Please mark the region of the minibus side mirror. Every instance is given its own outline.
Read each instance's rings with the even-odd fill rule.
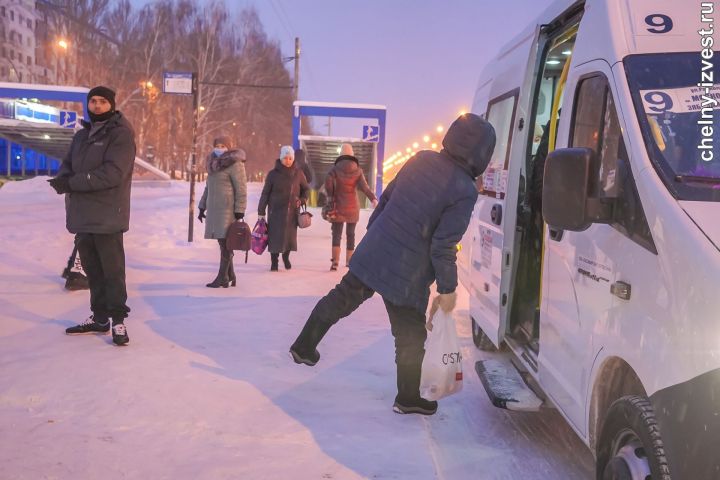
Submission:
[[[592,173],[598,171],[597,164],[597,155],[591,148],[566,148],[553,151],[548,155],[544,169],[542,199],[543,217],[550,227],[557,230],[584,231],[594,223],[609,223],[612,217],[613,202],[605,199],[594,198],[593,178]]]

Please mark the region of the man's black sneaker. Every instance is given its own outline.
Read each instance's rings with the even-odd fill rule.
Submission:
[[[435,401],[429,401],[420,397],[412,401],[401,401],[396,399],[393,408],[393,412],[400,414],[413,414],[432,415],[436,413],[439,404]]]
[[[304,364],[309,366],[313,366],[320,360],[320,353],[316,350],[311,354],[301,353],[293,347],[290,348],[290,353],[295,363],[300,364]]]
[[[121,346],[125,345],[129,342],[129,338],[127,334],[127,329],[123,323],[113,325],[112,330],[113,343],[116,345]]]
[[[99,322],[94,319],[94,315],[90,315],[83,323],[66,329],[65,332],[68,335],[98,334],[107,334],[110,330],[110,322],[107,318],[105,322]]]

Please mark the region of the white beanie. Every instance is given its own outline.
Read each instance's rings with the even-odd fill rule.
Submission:
[[[341,147],[341,149],[340,154],[343,155],[354,156],[354,153],[352,145],[348,143],[343,143]]]
[[[280,154],[280,159],[284,158],[289,155],[290,156],[294,158],[295,153],[293,148],[291,147],[293,146],[286,145],[281,147]]]

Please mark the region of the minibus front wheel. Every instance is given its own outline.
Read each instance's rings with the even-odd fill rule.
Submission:
[[[604,421],[597,449],[597,480],[671,480],[663,444],[654,410],[649,400],[644,396],[630,395],[616,400],[611,406]]]

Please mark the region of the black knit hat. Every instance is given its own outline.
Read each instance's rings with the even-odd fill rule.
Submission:
[[[111,111],[114,111],[116,106],[115,101],[115,91],[107,87],[101,86],[96,86],[89,91],[87,95],[87,99],[88,105],[90,100],[94,96],[99,96],[105,98],[111,105]]]

